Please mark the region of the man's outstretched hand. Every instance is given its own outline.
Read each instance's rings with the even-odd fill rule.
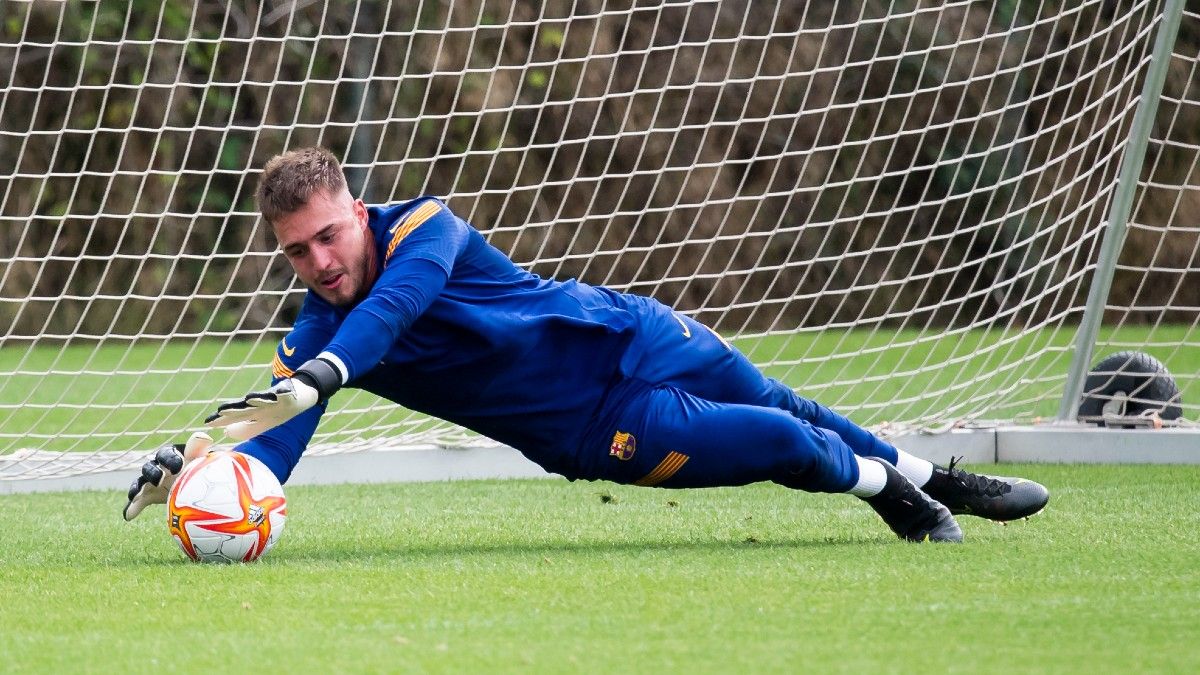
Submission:
[[[249,393],[243,399],[220,405],[215,413],[205,419],[205,425],[211,428],[223,428],[230,437],[237,440],[246,440],[287,421],[318,403],[319,391],[300,379],[290,378],[279,382],[266,391]]]
[[[186,465],[207,453],[214,441],[208,434],[201,432],[194,432],[185,444],[167,445],[157,451],[153,459],[144,464],[140,475],[134,479],[128,492],[128,500],[123,512],[124,519],[129,522],[139,515],[147,505],[159,503],[166,503],[170,490],[178,476]]]
[[[293,377],[280,381],[266,391],[249,393],[240,400],[219,405],[216,412],[205,420],[205,424],[211,428],[223,428],[230,437],[236,440],[246,440],[286,422],[319,403],[326,400],[342,386],[342,377],[338,368],[333,362],[321,355],[306,362],[297,369]]]

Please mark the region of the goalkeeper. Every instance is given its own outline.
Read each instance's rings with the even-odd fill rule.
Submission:
[[[952,514],[972,514],[996,520],[1016,519],[1037,512],[1049,501],[1045,487],[1031,481],[980,476],[950,466],[944,468],[902,452],[842,416],[768,378],[715,332],[651,299],[575,282],[547,280],[521,269],[437,199],[423,198],[384,207],[368,207],[350,194],[339,162],[327,149],[307,147],[272,158],[265,167],[257,193],[260,211],[298,277],[309,289],[294,327],[275,350],[270,388],[218,407],[205,423],[242,442],[234,449],[258,457],[284,482],[300,459],[331,398],[344,387],[364,389],[408,408],[459,424],[516,449],[547,470],[566,477],[670,488],[733,486],[766,481],[809,492],[848,493],[865,500],[900,538],[916,541],[961,541],[962,533]],[[132,484],[124,517],[132,520],[148,503],[161,502],[185,460],[183,447],[162,449]],[[210,442],[199,434],[186,451],[193,456]]]

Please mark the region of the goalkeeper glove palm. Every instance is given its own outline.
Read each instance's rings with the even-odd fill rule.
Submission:
[[[205,420],[205,424],[212,428],[223,428],[230,437],[236,440],[247,440],[279,425],[284,423],[330,397],[342,385],[340,373],[331,362],[319,356],[303,364],[291,378],[282,380],[264,392],[251,392],[240,400],[219,405],[216,412]]]
[[[215,413],[205,420],[205,425],[214,428],[223,428],[228,436],[236,440],[246,440],[287,421],[318,403],[319,395],[316,389],[297,379],[285,379],[263,392],[248,393],[242,400],[221,404]]]

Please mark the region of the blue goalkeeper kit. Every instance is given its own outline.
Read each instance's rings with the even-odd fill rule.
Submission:
[[[768,378],[713,331],[655,301],[577,282],[548,280],[521,269],[437,199],[425,198],[368,211],[380,274],[366,297],[351,308],[336,307],[309,291],[293,329],[276,348],[272,383],[291,376],[298,366],[320,354],[336,364],[345,386],[363,389],[408,408],[462,425],[514,448],[548,470],[573,479],[606,479],[623,483],[669,487],[738,485],[767,480],[810,491],[844,492],[859,479],[854,453],[897,462],[895,449],[839,415]],[[263,461],[285,481],[313,435],[328,402],[323,403],[237,447]]]

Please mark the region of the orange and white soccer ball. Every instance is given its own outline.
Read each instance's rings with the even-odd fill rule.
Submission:
[[[271,471],[256,458],[234,451],[215,451],[192,462],[175,481],[168,499],[168,528],[187,557],[200,562],[249,562],[258,559],[274,546],[283,531],[286,515],[286,502],[282,487]]]

